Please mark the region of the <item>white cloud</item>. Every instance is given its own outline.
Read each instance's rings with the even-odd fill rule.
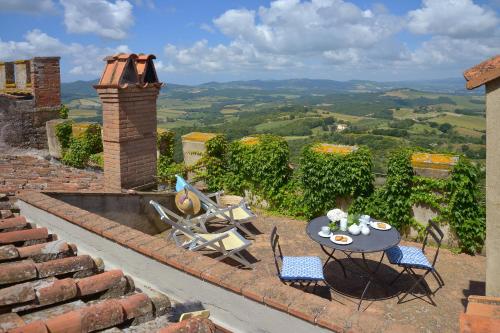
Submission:
[[[425,34],[442,35],[457,38],[465,38],[477,36],[484,36],[490,34],[498,28],[499,20],[494,11],[482,7],[476,4],[471,0],[424,0],[422,8],[408,12],[408,16],[409,20],[408,27],[411,32],[418,34]]]
[[[297,0],[279,0],[271,3],[269,7],[260,7],[257,12],[245,9],[229,10],[214,20],[214,24],[227,36],[250,43],[260,50],[276,53],[303,53],[353,48],[369,47],[394,34],[402,28],[402,21],[396,17],[382,13],[375,13],[370,10],[364,10],[351,3],[341,0],[315,0],[301,2]]]
[[[207,40],[201,40],[188,47],[182,49],[168,43],[164,50],[165,54],[170,61],[169,66],[177,70],[188,69],[193,69],[204,72],[231,71],[235,72],[249,70],[276,70],[302,66],[301,62],[295,59],[295,57],[260,52],[253,45],[239,41],[234,41],[227,45],[219,44],[213,47],[210,47]]]
[[[132,6],[129,1],[119,0],[114,1],[98,0],[60,0],[64,8],[64,22],[69,33],[93,33],[106,38],[115,39],[123,39],[127,37],[127,30],[133,25],[134,21],[132,13]]]
[[[221,44],[210,46],[206,40],[199,41],[190,46],[182,47],[167,45],[165,52],[172,66],[177,70],[188,68],[209,72],[228,70],[233,71],[255,70],[262,71],[275,71],[299,68],[321,62],[332,63],[356,64],[364,60],[363,51],[369,48],[377,49],[379,44],[385,44],[386,40],[402,29],[403,25],[402,19],[389,15],[383,7],[377,5],[373,10],[360,8],[352,3],[341,0],[314,0],[310,1],[288,0],[273,1],[268,7],[260,7],[257,11],[245,9],[230,9],[212,21],[214,26],[231,40],[227,45]]]
[[[2,0],[0,3],[0,11],[14,11],[28,13],[34,13],[49,12],[54,10],[55,6],[53,0]]]
[[[164,49],[169,72],[188,73],[215,73],[227,77],[236,73],[238,77],[294,77],[306,76],[313,77],[390,79],[397,80],[415,77],[457,76],[467,67],[494,55],[500,53],[500,35],[499,20],[495,11],[478,5],[471,0],[423,0],[421,8],[400,16],[391,15],[383,5],[374,5],[370,8],[363,8],[345,0],[277,0],[255,9],[240,8],[228,10],[213,20],[213,27],[229,39],[228,43],[212,45],[206,40],[201,40],[191,45],[167,45]],[[430,34],[427,40],[408,45],[402,42],[398,32],[405,31],[417,35]]]
[[[78,43],[64,44],[58,39],[48,35],[40,30],[35,29],[27,32],[23,41],[4,41],[0,40],[0,59],[11,60],[30,58],[36,56],[62,56],[64,61],[67,57],[72,65],[68,73],[76,75],[87,75],[96,76],[100,75],[104,67],[103,57],[121,52],[130,53],[128,46],[120,45],[114,48],[109,47],[101,48],[94,45],[83,45]]]
[[[467,64],[469,66],[486,59],[496,54],[500,54],[500,38],[494,36],[478,39],[458,39],[445,36],[436,36],[425,42],[417,49],[411,53],[408,60],[412,63],[421,67],[434,68],[442,66],[453,66],[459,64]]]
[[[201,29],[207,32],[211,33],[215,33],[215,29],[210,25],[206,23],[204,23],[200,25],[200,29]]]

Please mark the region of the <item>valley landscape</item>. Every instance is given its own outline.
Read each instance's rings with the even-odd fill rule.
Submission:
[[[465,90],[461,79],[425,81],[392,82],[312,80],[295,80],[214,82],[193,86],[168,84],[162,89],[157,106],[158,129],[173,130],[176,134],[177,139],[176,159],[181,160],[180,136],[193,131],[201,131],[223,133],[230,139],[238,139],[247,135],[268,133],[285,137],[290,147],[292,162],[296,163],[302,147],[308,143],[318,141],[352,145],[367,145],[373,153],[376,173],[386,173],[386,159],[389,151],[402,146],[415,146],[436,151],[464,154],[483,166],[485,157],[485,122],[484,99],[482,91],[469,92]],[[78,81],[62,84],[62,99],[70,110],[70,118],[77,122],[101,122],[101,104],[92,86],[97,81]]]

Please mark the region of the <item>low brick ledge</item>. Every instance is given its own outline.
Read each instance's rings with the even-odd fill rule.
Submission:
[[[395,324],[389,326],[385,325],[378,314],[372,312],[369,308],[361,313],[315,295],[304,292],[284,284],[278,279],[274,277],[258,277],[249,270],[236,268],[220,262],[204,255],[183,249],[170,242],[144,233],[61,201],[41,192],[29,191],[21,191],[15,194],[18,199],[48,212],[58,217],[142,254],[155,260],[252,300],[266,305],[306,321],[312,324],[337,332],[348,330],[352,332],[404,331],[408,333],[412,332],[412,328]],[[372,329],[361,326],[357,323],[370,321]]]

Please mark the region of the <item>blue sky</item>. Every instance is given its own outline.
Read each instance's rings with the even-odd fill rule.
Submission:
[[[61,64],[63,81],[83,80],[97,78],[104,67],[102,57],[119,52],[152,53],[157,56],[156,64],[159,75],[163,82],[193,84],[210,81],[298,78],[321,78],[338,80],[365,79],[382,81],[431,79],[457,77],[467,68],[500,52],[500,0],[406,0],[402,1],[334,0],[280,0],[274,1],[210,0],[0,0],[0,60],[10,60],[40,56],[58,55],[62,57]]]

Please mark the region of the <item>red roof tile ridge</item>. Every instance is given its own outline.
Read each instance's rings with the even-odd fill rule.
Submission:
[[[493,57],[484,61],[479,64],[472,67],[465,71],[463,75],[467,82],[467,89],[473,89],[478,87],[499,77],[500,77],[500,54]]]
[[[149,297],[143,293],[139,293],[123,297],[119,299],[110,299],[94,303],[78,309],[55,316],[45,320],[39,320],[13,329],[8,331],[10,333],[33,332],[90,332],[115,326],[124,322],[144,315],[149,311],[153,311],[152,303]]]

